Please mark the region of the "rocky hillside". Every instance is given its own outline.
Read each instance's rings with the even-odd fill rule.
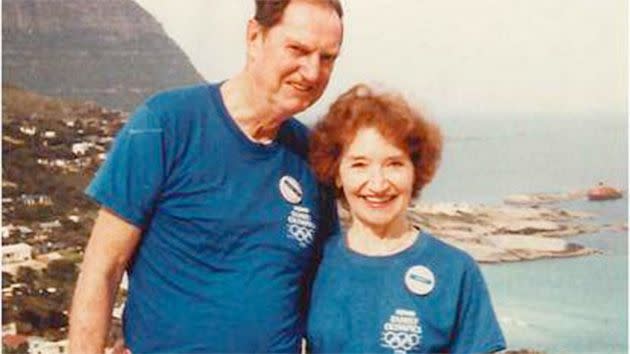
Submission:
[[[132,0],[2,0],[2,19],[3,81],[48,95],[91,100],[111,108],[130,110],[144,98],[153,93],[164,88],[202,82],[202,78],[179,47],[166,35],[161,26],[153,17]]]

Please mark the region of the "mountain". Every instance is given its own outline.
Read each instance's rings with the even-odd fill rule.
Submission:
[[[203,78],[195,69],[185,54],[172,39],[166,35],[161,25],[148,13],[132,0],[2,0],[2,69],[3,81],[47,95],[69,97],[85,100],[91,100],[110,108],[130,110],[148,96],[165,88],[202,82]]]

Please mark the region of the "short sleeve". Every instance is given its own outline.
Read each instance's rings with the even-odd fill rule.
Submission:
[[[457,327],[453,334],[454,338],[451,347],[450,353],[488,353],[502,350],[506,348],[505,340],[498,323],[492,306],[491,299],[479,267],[471,260],[472,264],[467,270],[464,276],[457,322]]]
[[[159,120],[146,106],[141,106],[136,111],[133,116],[118,134],[104,162],[87,188],[84,192],[102,206],[110,209],[129,222],[140,228],[145,228],[149,221],[165,178],[165,161],[164,132]]]

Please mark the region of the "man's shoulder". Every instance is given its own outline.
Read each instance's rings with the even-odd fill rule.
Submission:
[[[144,104],[147,108],[156,113],[185,111],[202,104],[207,104],[210,100],[211,91],[214,85],[205,83],[188,86],[178,87],[157,92],[145,100]]]
[[[288,147],[302,157],[306,157],[308,153],[308,146],[309,128],[301,122],[296,119],[297,118],[292,117],[283,124],[278,136],[280,143]]]

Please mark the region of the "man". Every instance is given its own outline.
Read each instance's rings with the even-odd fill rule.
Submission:
[[[223,83],[176,90],[156,95],[141,105],[117,138],[107,159],[86,192],[102,206],[87,246],[73,302],[70,321],[70,351],[78,354],[103,352],[109,327],[112,305],[122,275],[126,269],[129,275],[129,288],[123,323],[126,344],[132,352],[204,352],[298,352],[304,328],[304,305],[305,289],[316,257],[321,235],[328,232],[324,224],[331,221],[332,204],[324,198],[306,162],[306,128],[290,116],[309,107],[320,97],[327,84],[342,41],[342,10],[337,0],[256,0],[256,16],[247,25],[247,60],[243,71]]]

